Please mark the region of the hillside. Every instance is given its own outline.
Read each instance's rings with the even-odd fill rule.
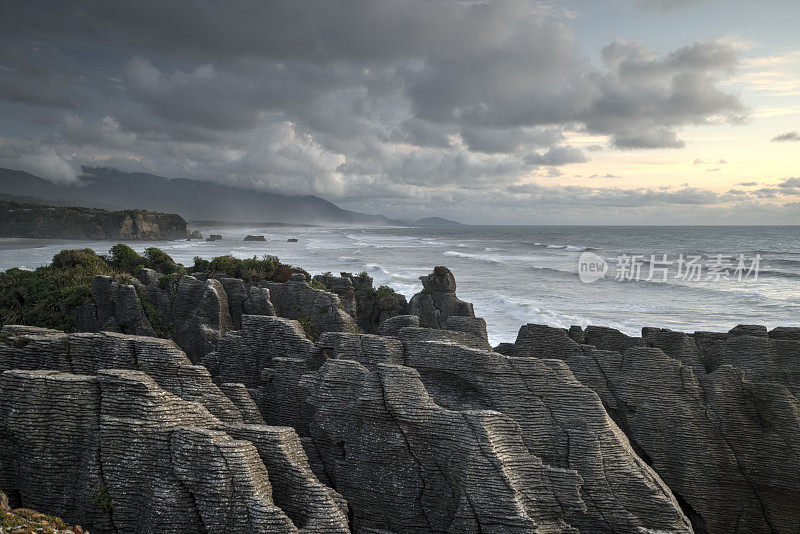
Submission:
[[[180,215],[136,210],[112,211],[94,208],[53,206],[4,200],[0,200],[0,237],[85,239],[167,240],[190,237],[186,221]]]
[[[334,204],[316,196],[291,196],[245,189],[213,183],[181,178],[171,179],[144,173],[129,173],[107,168],[86,168],[79,184],[67,185],[55,184],[26,172],[0,168],[0,193],[30,197],[49,201],[68,202],[75,205],[115,210],[124,209],[141,209],[182,214],[187,220],[211,220],[231,222],[262,221],[314,224],[354,224],[369,225],[402,224],[382,216],[364,214],[342,209]]]

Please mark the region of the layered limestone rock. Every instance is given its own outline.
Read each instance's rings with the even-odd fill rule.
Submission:
[[[199,279],[193,276],[165,277],[150,269],[142,269],[138,277],[124,284],[106,276],[97,276],[92,285],[94,301],[69,311],[73,321],[73,330],[79,332],[109,331],[130,334],[171,338],[185,351],[192,361],[200,361],[207,353],[215,351],[220,338],[230,330],[241,328],[241,315],[276,315],[268,289],[249,284],[239,279],[224,277],[217,279]]]
[[[563,520],[564,510],[577,511],[583,506],[578,494],[579,478],[573,471],[547,468],[526,449],[520,437],[518,426],[510,419],[496,412],[481,410],[452,411],[439,406],[428,395],[416,371],[405,366],[377,363],[372,371],[357,361],[330,359],[315,373],[306,376],[303,383],[309,390],[309,403],[315,408],[310,430],[322,458],[327,476],[348,501],[352,511],[352,527],[355,532],[374,529],[396,532],[574,532]]]
[[[415,315],[398,315],[387,320],[382,324],[377,333],[378,335],[382,336],[397,337],[401,329],[407,327],[419,327],[419,317]]]
[[[299,322],[279,317],[244,315],[242,319],[242,329],[228,333],[220,342],[218,351],[209,354],[203,362],[218,383],[230,382],[241,383],[245,386],[268,424],[293,426],[300,435],[307,436],[307,426],[310,415],[310,408],[305,401],[305,392],[298,388],[298,383],[302,375],[320,366],[324,360],[323,350],[307,339]]]
[[[322,364],[322,350],[307,338],[299,322],[281,317],[263,316],[246,316],[242,316],[242,329],[230,332],[222,338],[217,352],[209,354],[203,362],[218,382],[235,382],[244,384],[249,390],[260,388],[262,372],[272,366],[274,359],[288,357],[310,362],[316,367]]]
[[[325,274],[314,276],[314,280],[324,285],[327,290],[334,293],[339,297],[342,309],[354,319],[358,319],[358,309],[352,276],[348,277],[345,273],[338,277],[326,272]],[[357,321],[360,327],[360,321]]]
[[[98,276],[93,280],[92,289],[96,311],[96,323],[99,330],[118,332],[135,335],[145,335],[154,336],[155,332],[143,311],[136,285],[132,283],[121,283],[108,276]]]
[[[446,327],[448,318],[452,316],[475,317],[472,304],[461,300],[456,295],[456,281],[450,270],[442,266],[436,266],[432,274],[420,278],[423,285],[423,291],[414,295],[409,303],[409,313],[420,317],[420,327],[441,329]]]
[[[92,531],[113,532],[113,526],[108,513],[92,501],[104,486],[98,441],[100,425],[100,388],[96,377],[68,374],[44,370],[13,370],[0,373],[0,486],[15,501],[27,508],[40,510],[89,527]]]
[[[775,382],[785,385],[796,397],[800,397],[800,332],[800,328],[791,328],[776,329],[768,333],[765,327],[741,325],[722,335],[698,332],[693,335],[700,358],[707,371],[711,373],[723,365],[730,365],[744,372],[747,378],[755,382]]]
[[[286,283],[259,288],[231,278],[164,277],[145,269],[129,290],[108,291],[113,312],[86,314],[94,319],[112,317],[121,331],[137,326],[137,316],[115,310],[134,295],[168,319],[158,325],[177,341],[107,332],[70,334],[28,327],[3,327],[0,341],[0,485],[13,500],[88,526],[94,532],[348,532],[371,534],[439,532],[744,533],[800,531],[800,407],[797,400],[800,329],[741,326],[728,333],[683,333],[646,327],[639,338],[600,327],[559,329],[527,324],[514,344],[488,345],[485,322],[475,317],[471,305],[456,298],[453,274],[439,266],[423,280],[424,291],[412,298],[411,315],[383,315],[361,309],[373,281],[362,276],[317,277],[330,291],[312,289],[302,273]],[[371,328],[361,334],[351,311]]]
[[[486,350],[493,350],[488,342],[469,333],[453,330],[438,330],[429,328],[415,327],[407,327],[399,329],[397,337],[404,341],[444,341],[456,343],[468,347]]]
[[[249,284],[245,284],[244,280],[228,277],[224,277],[220,279],[226,294],[230,314],[234,328],[240,329],[242,315],[267,315],[272,316],[276,315],[275,311],[270,299],[269,289]]]
[[[516,344],[517,355],[563,359],[582,383],[594,389],[637,451],[670,487],[698,532],[721,533],[742,532],[797,532],[800,525],[800,410],[796,396],[776,378],[789,378],[787,374],[777,375],[770,355],[785,363],[800,354],[796,340],[772,340],[759,330],[741,330],[725,335],[696,334],[692,337],[701,341],[693,350],[689,336],[653,330],[645,331],[644,341],[664,347],[644,346],[637,341],[623,353],[575,343],[564,330],[538,325],[527,325],[521,328]],[[701,373],[695,373],[698,356],[703,363],[724,362],[716,368],[706,365]],[[729,362],[737,362],[745,368],[744,372]]]
[[[635,532],[646,529],[668,532],[692,532],[689,523],[668,488],[654,471],[633,452],[626,437],[609,417],[596,394],[578,382],[562,361],[510,357],[487,351],[468,348],[451,343],[431,342],[406,342],[406,365],[417,369],[427,391],[439,405],[455,410],[496,409],[520,425],[522,441],[530,452],[549,466],[575,470],[582,478],[581,494],[587,510],[566,516],[567,521],[584,532]]]
[[[306,281],[304,275],[296,272],[289,281],[282,283],[268,283],[270,297],[278,316],[296,320],[302,319],[319,333],[332,331],[343,332],[350,332],[357,331],[358,327],[352,317],[343,310],[338,296],[330,292],[311,288]]]
[[[147,374],[163,389],[185,400],[199,403],[223,422],[239,424],[252,419],[252,414],[241,412],[238,405],[248,408],[241,399],[236,404],[212,381],[208,370],[204,366],[194,365],[172,341],[149,337],[129,336],[107,332],[66,334],[60,332],[13,326],[4,326],[2,332],[13,336],[12,344],[0,343],[0,372],[13,369],[28,370],[50,370],[85,375],[94,375],[103,369],[120,369],[139,370]],[[235,395],[241,397],[241,391]]]
[[[0,485],[23,504],[56,513],[69,521],[78,518],[94,532],[338,532],[348,532],[346,505],[342,497],[316,480],[295,430],[242,423],[242,417],[228,417],[213,395],[198,395],[191,374],[183,385],[172,382],[171,389],[182,392],[183,398],[166,390],[141,370],[100,370],[84,375],[44,370],[8,370],[0,378]],[[36,364],[69,365],[90,370],[110,360],[124,364],[128,349],[94,346],[98,361],[89,362],[83,342],[103,338],[115,347],[131,341],[138,365],[168,384],[167,375],[179,373],[157,344],[170,344],[163,340],[106,334],[59,334],[19,329],[11,331],[13,344],[0,343],[0,362],[22,364],[30,354],[47,353]],[[205,373],[207,391],[216,390]],[[183,355],[184,367],[193,368]]]
[[[485,319],[477,317],[461,316],[450,315],[445,322],[443,328],[449,330],[463,332],[471,335],[487,343],[488,345],[488,334]]]
[[[191,276],[184,276],[177,283],[177,289],[172,314],[172,337],[177,345],[181,347],[192,361],[199,362],[206,354],[215,350],[220,338],[228,331],[232,329],[232,322],[228,306],[227,296],[222,285],[218,280],[210,279],[203,282]]]

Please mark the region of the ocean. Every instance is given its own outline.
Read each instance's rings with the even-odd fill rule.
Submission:
[[[376,286],[384,284],[409,297],[422,288],[419,278],[440,264],[449,267],[457,278],[457,296],[474,304],[475,314],[486,319],[491,344],[514,340],[521,324],[540,323],[558,327],[597,325],[610,326],[630,334],[638,334],[644,325],[691,332],[699,330],[725,331],[740,323],[774,326],[800,326],[800,226],[772,227],[536,227],[488,226],[341,228],[312,227],[256,227],[199,227],[203,234],[222,233],[223,241],[128,242],[138,252],[149,246],[157,246],[188,267],[195,256],[210,257],[228,254],[241,258],[271,254],[285,262],[302,267],[314,274],[365,271],[374,277]],[[105,254],[113,243],[100,241],[55,241],[42,246],[14,248],[13,243],[0,252],[0,271],[13,267],[32,268],[45,264],[61,249],[88,247]],[[246,234],[264,234],[266,242],[243,242]],[[595,276],[580,276],[579,271],[592,263]],[[299,239],[297,243],[286,242],[291,237]]]

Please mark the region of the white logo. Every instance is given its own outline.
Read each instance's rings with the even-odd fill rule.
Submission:
[[[604,277],[609,268],[607,262],[601,257],[596,254],[589,252],[585,252],[580,255],[578,263],[578,272],[580,280],[584,283],[592,283]]]

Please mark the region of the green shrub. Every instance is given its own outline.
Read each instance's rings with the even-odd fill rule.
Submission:
[[[208,274],[223,272],[229,276],[252,282],[268,281],[275,282],[287,282],[293,273],[300,272],[309,275],[302,269],[283,264],[275,256],[265,255],[261,259],[255,258],[241,259],[228,255],[213,258],[209,261],[199,258],[195,258],[194,270]]]
[[[196,272],[206,272],[210,271],[211,267],[211,262],[200,257],[196,256],[194,259],[194,266],[193,270]]]
[[[165,252],[155,247],[150,247],[145,249],[145,257],[148,263],[148,267],[155,270],[160,273],[165,274],[171,274],[182,271],[183,267],[178,264]]]
[[[77,267],[92,268],[105,263],[103,259],[95,253],[92,249],[87,248],[83,249],[63,250],[56,254],[53,258],[51,265],[57,268],[72,268]]]
[[[109,487],[105,485],[99,488],[94,497],[93,500],[98,506],[100,510],[106,513],[111,513],[113,510],[113,504],[112,499],[109,493]]]
[[[167,289],[171,283],[177,282],[184,275],[181,271],[173,273],[160,275],[159,277],[158,282],[160,289]]]
[[[327,291],[327,289],[326,285],[322,282],[315,279],[312,279],[309,283],[310,287],[311,287],[318,290]]]
[[[0,274],[0,324],[22,324],[68,331],[70,324],[70,319],[66,312],[70,309],[92,300],[92,282],[97,275],[114,275],[114,269],[102,258],[89,249],[82,250],[62,251],[56,254],[51,265],[40,267],[33,271],[12,268]]]
[[[117,268],[132,274],[138,274],[142,267],[148,265],[148,260],[137,253],[131,248],[124,244],[120,243],[110,248],[111,258],[110,263]]]

